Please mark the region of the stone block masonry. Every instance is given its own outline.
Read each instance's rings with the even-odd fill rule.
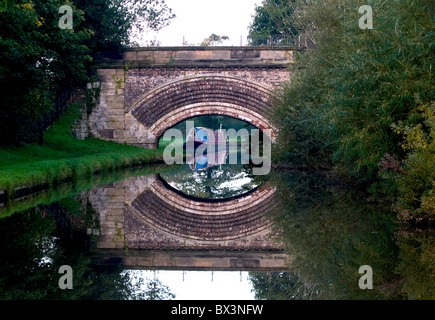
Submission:
[[[275,199],[275,189],[266,186],[234,199],[221,200],[217,202],[203,202],[187,198],[166,187],[156,175],[150,175],[130,178],[105,185],[101,185],[87,191],[88,200],[99,217],[99,229],[88,229],[88,233],[96,236],[95,249],[102,263],[115,257],[126,266],[144,268],[153,268],[193,270],[260,270],[264,271],[284,270],[291,261],[291,257],[284,252],[281,245],[273,240],[270,223],[267,218],[274,206]]]
[[[90,233],[99,235],[97,247],[108,249],[175,250],[244,250],[281,251],[281,245],[273,241],[270,237],[270,223],[267,219],[267,215],[273,210],[276,199],[274,189],[264,187],[251,193],[232,200],[207,203],[189,199],[180,195],[172,190],[166,188],[155,175],[135,177],[105,185],[99,186],[89,191],[89,201],[94,209],[99,214],[100,230],[89,230]]]
[[[261,129],[274,129],[269,121],[270,113],[270,99],[274,89],[290,79],[288,67],[292,62],[296,48],[247,47],[174,47],[158,48],[135,48],[126,50],[122,59],[112,59],[97,61],[95,65],[96,73],[101,84],[101,93],[99,103],[88,118],[91,135],[103,139],[149,148],[156,148],[160,137],[164,131],[179,122],[197,115],[214,114],[226,115],[246,121]]]

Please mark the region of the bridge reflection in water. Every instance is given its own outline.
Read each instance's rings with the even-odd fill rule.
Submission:
[[[96,262],[102,264],[121,263],[127,268],[189,270],[230,270],[271,271],[286,270],[291,258],[282,251],[281,245],[271,239],[270,221],[266,218],[276,204],[275,190],[267,186],[261,186],[242,195],[227,199],[212,200],[191,198],[172,188],[157,174],[139,177],[133,177],[107,185],[99,186],[89,191],[89,201],[100,217],[100,229],[87,232],[97,234],[96,251]]]

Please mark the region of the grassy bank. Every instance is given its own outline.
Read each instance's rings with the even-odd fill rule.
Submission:
[[[171,170],[175,166],[168,166],[164,164],[157,164],[140,167],[133,167],[116,170],[107,173],[82,176],[70,181],[53,186],[51,188],[42,190],[31,194],[16,201],[9,201],[5,207],[0,204],[0,219],[6,217],[10,216],[17,212],[22,212],[39,205],[47,205],[59,201],[64,198],[73,197],[96,186],[101,185],[108,184],[131,177],[151,175]]]
[[[0,148],[0,190],[4,190],[10,195],[16,188],[24,186],[31,187],[42,185],[49,186],[65,181],[70,180],[100,172],[110,171],[120,168],[162,162],[162,150],[151,150],[90,138],[80,142],[70,134],[70,126],[73,120],[78,117],[78,110],[72,105],[61,119],[45,132],[43,145],[31,144],[21,147]]]

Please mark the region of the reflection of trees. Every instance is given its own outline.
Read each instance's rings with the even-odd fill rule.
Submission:
[[[82,297],[88,297],[92,291],[93,275],[90,271],[90,258],[83,249],[86,245],[86,234],[83,234],[83,230],[77,231],[72,228],[74,221],[78,221],[81,217],[75,216],[73,220],[60,210],[59,206],[55,204],[47,206],[39,206],[0,220],[0,298],[5,299],[76,299]],[[69,265],[73,268],[74,290],[61,290],[58,286],[58,281],[61,276],[58,272],[60,265]]]
[[[135,290],[135,296],[131,295],[130,299],[151,300],[169,300],[175,298],[175,294],[171,293],[170,288],[162,283],[160,280],[155,277],[155,273],[153,279],[147,279],[145,274],[140,270],[126,270],[122,272],[122,276],[126,276],[129,278],[129,282]]]
[[[428,299],[435,299],[435,237],[433,221],[426,220],[398,223],[395,213],[388,204],[383,206],[382,201],[371,199],[368,194],[361,191],[342,188],[320,175],[297,173],[286,173],[277,175],[273,173],[270,181],[275,183],[281,204],[272,217],[274,236],[282,243],[293,260],[288,272],[272,273],[250,273],[257,299]],[[373,290],[360,290],[357,282],[361,276],[358,272],[359,267],[366,264],[373,268]]]
[[[395,270],[398,249],[394,242],[394,216],[390,210],[375,202],[370,202],[364,193],[341,189],[321,176],[299,173],[287,173],[273,178],[276,184],[281,204],[280,209],[275,211],[273,231],[294,259],[290,270],[293,274],[287,280],[289,288],[296,288],[301,286],[290,286],[295,281],[316,287],[319,292],[311,298],[332,299],[376,299],[399,295]],[[359,267],[367,264],[373,268],[374,290],[361,290],[358,285]],[[285,297],[291,298],[294,291],[289,294],[284,293]]]
[[[176,170],[166,172],[159,175],[171,186],[187,195],[203,198],[226,198],[242,194],[254,188],[259,185],[257,177],[252,175],[252,167],[240,164],[236,165],[223,164],[212,167],[202,171],[193,172],[187,164]]]
[[[405,294],[410,299],[435,300],[435,226],[433,221],[424,221],[414,224],[410,224],[409,221],[404,223],[396,235],[398,240],[398,244],[400,248],[400,261],[396,271],[402,276],[401,284]]]
[[[318,296],[318,288],[308,283],[303,283],[299,278],[297,274],[293,272],[251,272],[249,275],[249,279],[253,286],[253,290],[255,293],[255,298],[258,300],[285,300],[290,299],[295,300],[312,299]]]
[[[147,300],[167,300],[172,298],[176,298],[174,294],[170,293],[169,287],[163,284],[162,283],[159,279],[156,279],[149,281],[146,286],[146,289],[144,293],[146,301]]]
[[[133,283],[130,276],[122,272],[122,266],[99,267],[92,264],[92,254],[89,249],[92,238],[87,235],[86,228],[95,228],[97,218],[95,213],[87,203],[76,199],[65,199],[60,202],[45,206],[39,206],[0,220],[0,299],[142,299],[166,297],[171,297],[170,293],[168,288],[158,283],[152,284],[151,290],[142,290],[139,283]],[[58,272],[60,265],[71,265],[73,272],[73,290],[61,290],[58,286],[58,281],[61,276]]]

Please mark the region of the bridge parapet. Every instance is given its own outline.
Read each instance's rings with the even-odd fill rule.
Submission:
[[[130,48],[126,49],[122,57],[118,59],[105,59],[101,57],[96,59],[96,68],[133,68],[166,67],[269,67],[277,67],[281,68],[290,65],[293,61],[294,53],[298,49],[295,47],[248,47],[150,47]]]

